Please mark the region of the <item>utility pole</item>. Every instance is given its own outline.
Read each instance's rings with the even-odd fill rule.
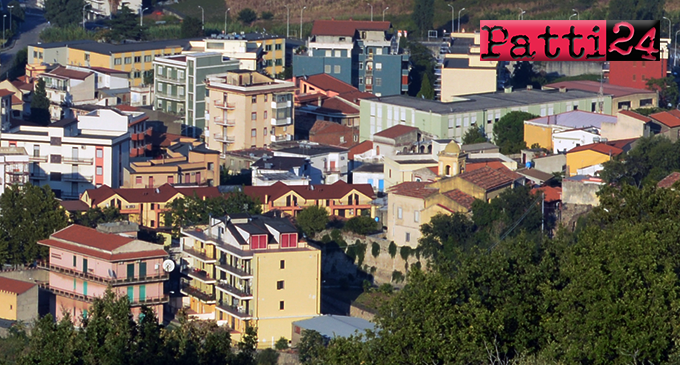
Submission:
[[[198,8],[200,8],[202,12],[202,30],[204,30],[204,8],[202,6],[198,5]]]
[[[451,8],[451,21],[452,19],[451,33],[453,34],[455,30],[454,28],[455,20],[455,11],[454,7],[450,4],[446,4]]]
[[[370,17],[371,23],[373,20],[373,5],[369,3],[366,4],[369,5],[371,9]]]
[[[303,23],[303,11],[308,7],[304,6],[301,10],[300,21],[300,36],[299,34],[300,39],[302,39]]]
[[[289,5],[284,5],[284,6],[287,10],[287,29],[286,38],[289,38],[290,22],[290,10]]]

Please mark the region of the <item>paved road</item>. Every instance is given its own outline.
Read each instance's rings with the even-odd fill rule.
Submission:
[[[34,9],[26,9],[26,21],[21,26],[19,35],[15,37],[14,42],[9,44],[13,47],[0,54],[0,75],[2,75],[11,68],[13,59],[17,52],[30,44],[37,43],[39,34],[47,25],[46,21],[43,16],[41,11]]]

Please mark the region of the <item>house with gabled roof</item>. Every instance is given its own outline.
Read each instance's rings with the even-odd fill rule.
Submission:
[[[594,143],[576,147],[567,152],[566,157],[566,165],[567,176],[574,176],[579,174],[577,170],[582,169],[587,167],[599,165],[610,160],[614,157],[630,150],[633,146],[637,138],[623,140]],[[593,170],[591,174],[595,172]]]
[[[39,318],[39,289],[37,284],[33,282],[18,280],[12,278],[0,277],[0,302],[2,305],[0,308],[0,332],[4,337],[8,332],[9,328],[19,322],[26,324],[31,324]]]
[[[349,218],[362,215],[369,215],[375,218],[375,208],[370,202],[376,197],[372,186],[368,184],[349,184],[341,180],[332,184],[326,185],[288,185],[278,182],[270,186],[243,186],[243,193],[260,200],[263,212],[278,210],[294,216],[305,207],[312,206],[318,206],[323,207],[328,211],[329,215]]]
[[[161,246],[131,237],[104,233],[92,228],[76,225],[71,225],[54,233],[47,239],[38,241],[38,245],[49,247],[48,262],[41,265],[49,271],[49,283],[40,285],[55,295],[52,314],[59,321],[68,312],[78,325],[85,318],[94,300],[103,296],[108,286],[112,286],[114,293],[120,296],[127,296],[130,301],[131,311],[135,319],[140,315],[142,306],[146,306],[154,310],[159,322],[163,323],[163,306],[169,299],[164,290],[164,283],[168,278],[168,274],[163,268],[162,262],[170,256]]]
[[[657,134],[665,136],[674,142],[677,141],[680,136],[680,110],[671,110],[651,114],[648,118],[650,122],[655,124],[657,127],[653,134]]]

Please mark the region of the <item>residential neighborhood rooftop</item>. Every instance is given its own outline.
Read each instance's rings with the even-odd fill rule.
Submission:
[[[264,197],[268,196],[270,201],[278,198],[292,191],[301,197],[307,200],[328,199],[338,199],[343,197],[353,190],[355,190],[371,198],[374,194],[373,187],[369,184],[349,184],[341,180],[333,184],[327,185],[287,185],[279,181],[270,186],[243,186],[243,192],[252,197],[256,197],[261,199],[261,201],[265,201]]]
[[[4,277],[0,277],[0,292],[6,292],[18,295],[24,293],[32,288],[37,284]]]
[[[418,129],[418,128],[402,124],[398,124],[393,126],[374,134],[374,136],[393,139]]]
[[[657,187],[662,188],[671,188],[679,179],[680,181],[680,172],[672,172],[667,176],[663,179],[657,183]]]
[[[558,114],[537,118],[525,121],[534,124],[553,125],[576,129],[574,128],[592,127],[601,128],[603,122],[613,124],[617,123],[617,116],[608,115],[579,110],[574,110]]]
[[[557,89],[562,88],[595,92],[599,93],[600,87],[603,89],[603,93],[616,97],[620,97],[637,94],[654,94],[657,92],[644,89],[639,89],[630,87],[615,85],[607,83],[602,83],[598,81],[584,80],[575,80],[571,81],[563,81],[545,85],[544,87]]]

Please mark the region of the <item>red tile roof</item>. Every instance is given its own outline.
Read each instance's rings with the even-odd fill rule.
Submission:
[[[618,111],[620,112],[618,113],[621,114],[640,120],[644,122],[648,122],[651,121],[651,118],[635,112],[627,110]]]
[[[125,188],[113,189],[105,185],[99,188],[86,190],[92,204],[97,205],[116,194],[130,203],[144,203],[165,202],[179,193],[185,196],[192,196],[195,194],[202,198],[221,196],[218,187],[174,187],[167,183],[157,188]]]
[[[139,108],[133,106],[120,104],[122,105],[116,105],[115,108],[116,109],[120,110],[118,111],[128,112],[132,112],[139,111]]]
[[[401,124],[398,124],[374,134],[374,136],[378,136],[386,138],[391,138],[393,139],[418,129],[418,128]]]
[[[350,128],[341,124],[329,121],[317,120],[312,127],[309,132],[310,136],[319,133],[332,133],[343,134],[347,132]]]
[[[0,97],[3,97],[13,95],[15,94],[12,91],[4,89],[0,89]]]
[[[70,79],[84,80],[89,76],[93,74],[93,72],[84,72],[66,68],[62,66],[60,66],[49,72],[42,74],[48,76],[56,76],[65,78]]]
[[[373,142],[369,140],[360,143],[350,148],[348,152],[348,160],[354,160],[355,155],[364,153],[368,151],[373,149]]]
[[[604,94],[610,94],[615,97],[619,97],[636,94],[645,94],[656,93],[653,91],[609,84],[602,84],[596,81],[582,80],[576,80],[574,81],[565,81],[548,84],[544,86],[551,88],[557,88],[566,87],[567,90],[571,89],[595,92],[595,93],[599,92],[600,86],[602,86]]]
[[[388,192],[393,194],[423,199],[428,197],[439,192],[439,190],[435,188],[429,186],[432,182],[403,182],[390,188]]]
[[[349,184],[341,180],[329,185],[315,185],[311,186],[303,185],[287,185],[279,181],[270,186],[243,186],[243,192],[249,196],[259,198],[261,202],[265,201],[264,197],[269,195],[269,201],[274,200],[293,191],[306,200],[315,200],[338,199],[343,197],[353,190],[371,198],[375,195],[371,184]]]
[[[506,168],[500,160],[499,160],[494,161],[474,162],[466,162],[465,167],[465,171],[467,172],[474,171],[481,168],[488,166],[494,169]]]
[[[339,93],[357,91],[359,90],[353,86],[338,79],[327,74],[322,73],[318,74],[309,76],[304,80],[319,89],[326,91],[333,91]]]
[[[438,166],[429,166],[431,167],[426,167],[431,171],[436,175],[439,175],[439,171]]]
[[[169,255],[165,250],[159,249],[144,251],[117,253],[112,253],[107,250],[89,248],[58,240],[51,239],[47,239],[37,242],[41,245],[50,247],[54,247],[59,249],[77,253],[110,261],[119,261],[145,258],[166,257]],[[106,236],[115,236],[117,235],[110,234]]]
[[[512,184],[514,179],[500,171],[487,166],[486,166],[473,171],[467,171],[457,176],[488,191],[493,190]]]
[[[458,189],[453,190],[442,194],[448,197],[455,202],[469,210],[472,208],[472,204],[475,200],[475,198],[465,193]]]
[[[13,105],[23,104],[23,100],[22,100],[19,98],[14,94],[12,94],[11,101]]]
[[[113,234],[109,234],[100,232],[95,229],[78,225],[71,225],[51,235],[51,239],[67,241],[99,250],[112,251],[133,241],[134,239]]]
[[[657,183],[657,187],[662,188],[668,188],[672,187],[674,183],[680,180],[680,172],[673,172],[667,176],[663,179]]]
[[[102,67],[87,67],[91,70],[106,74],[127,74],[127,72],[126,71],[118,70]]]
[[[18,295],[23,293],[34,287],[37,284],[4,277],[0,277],[0,291],[12,293]]]
[[[613,140],[612,143],[606,142],[594,143],[580,146],[573,148],[566,153],[569,154],[582,151],[590,150],[604,154],[610,154],[613,156],[623,153],[623,149],[620,148],[614,145]]]
[[[531,190],[532,194],[537,194],[541,192],[545,194],[545,202],[550,202],[561,201],[562,195],[562,188],[560,187],[551,187],[545,186],[547,187],[542,187]]]
[[[659,122],[665,125],[670,128],[674,128],[680,126],[680,116],[676,116],[671,113],[667,112],[658,112],[660,113],[655,113],[650,115],[650,117]]]
[[[321,110],[317,110],[320,112],[327,110],[330,112],[339,112],[343,114],[359,114],[359,108],[356,104],[346,101],[339,97],[333,97],[323,101],[322,104]]]
[[[357,30],[381,30],[385,31],[390,29],[390,22],[386,21],[364,21],[342,20],[314,20],[313,27],[311,33],[313,35],[319,35],[353,36]]]
[[[80,200],[63,200],[65,201],[60,201],[60,205],[67,211],[86,211],[90,208],[89,207],[86,203]]]

